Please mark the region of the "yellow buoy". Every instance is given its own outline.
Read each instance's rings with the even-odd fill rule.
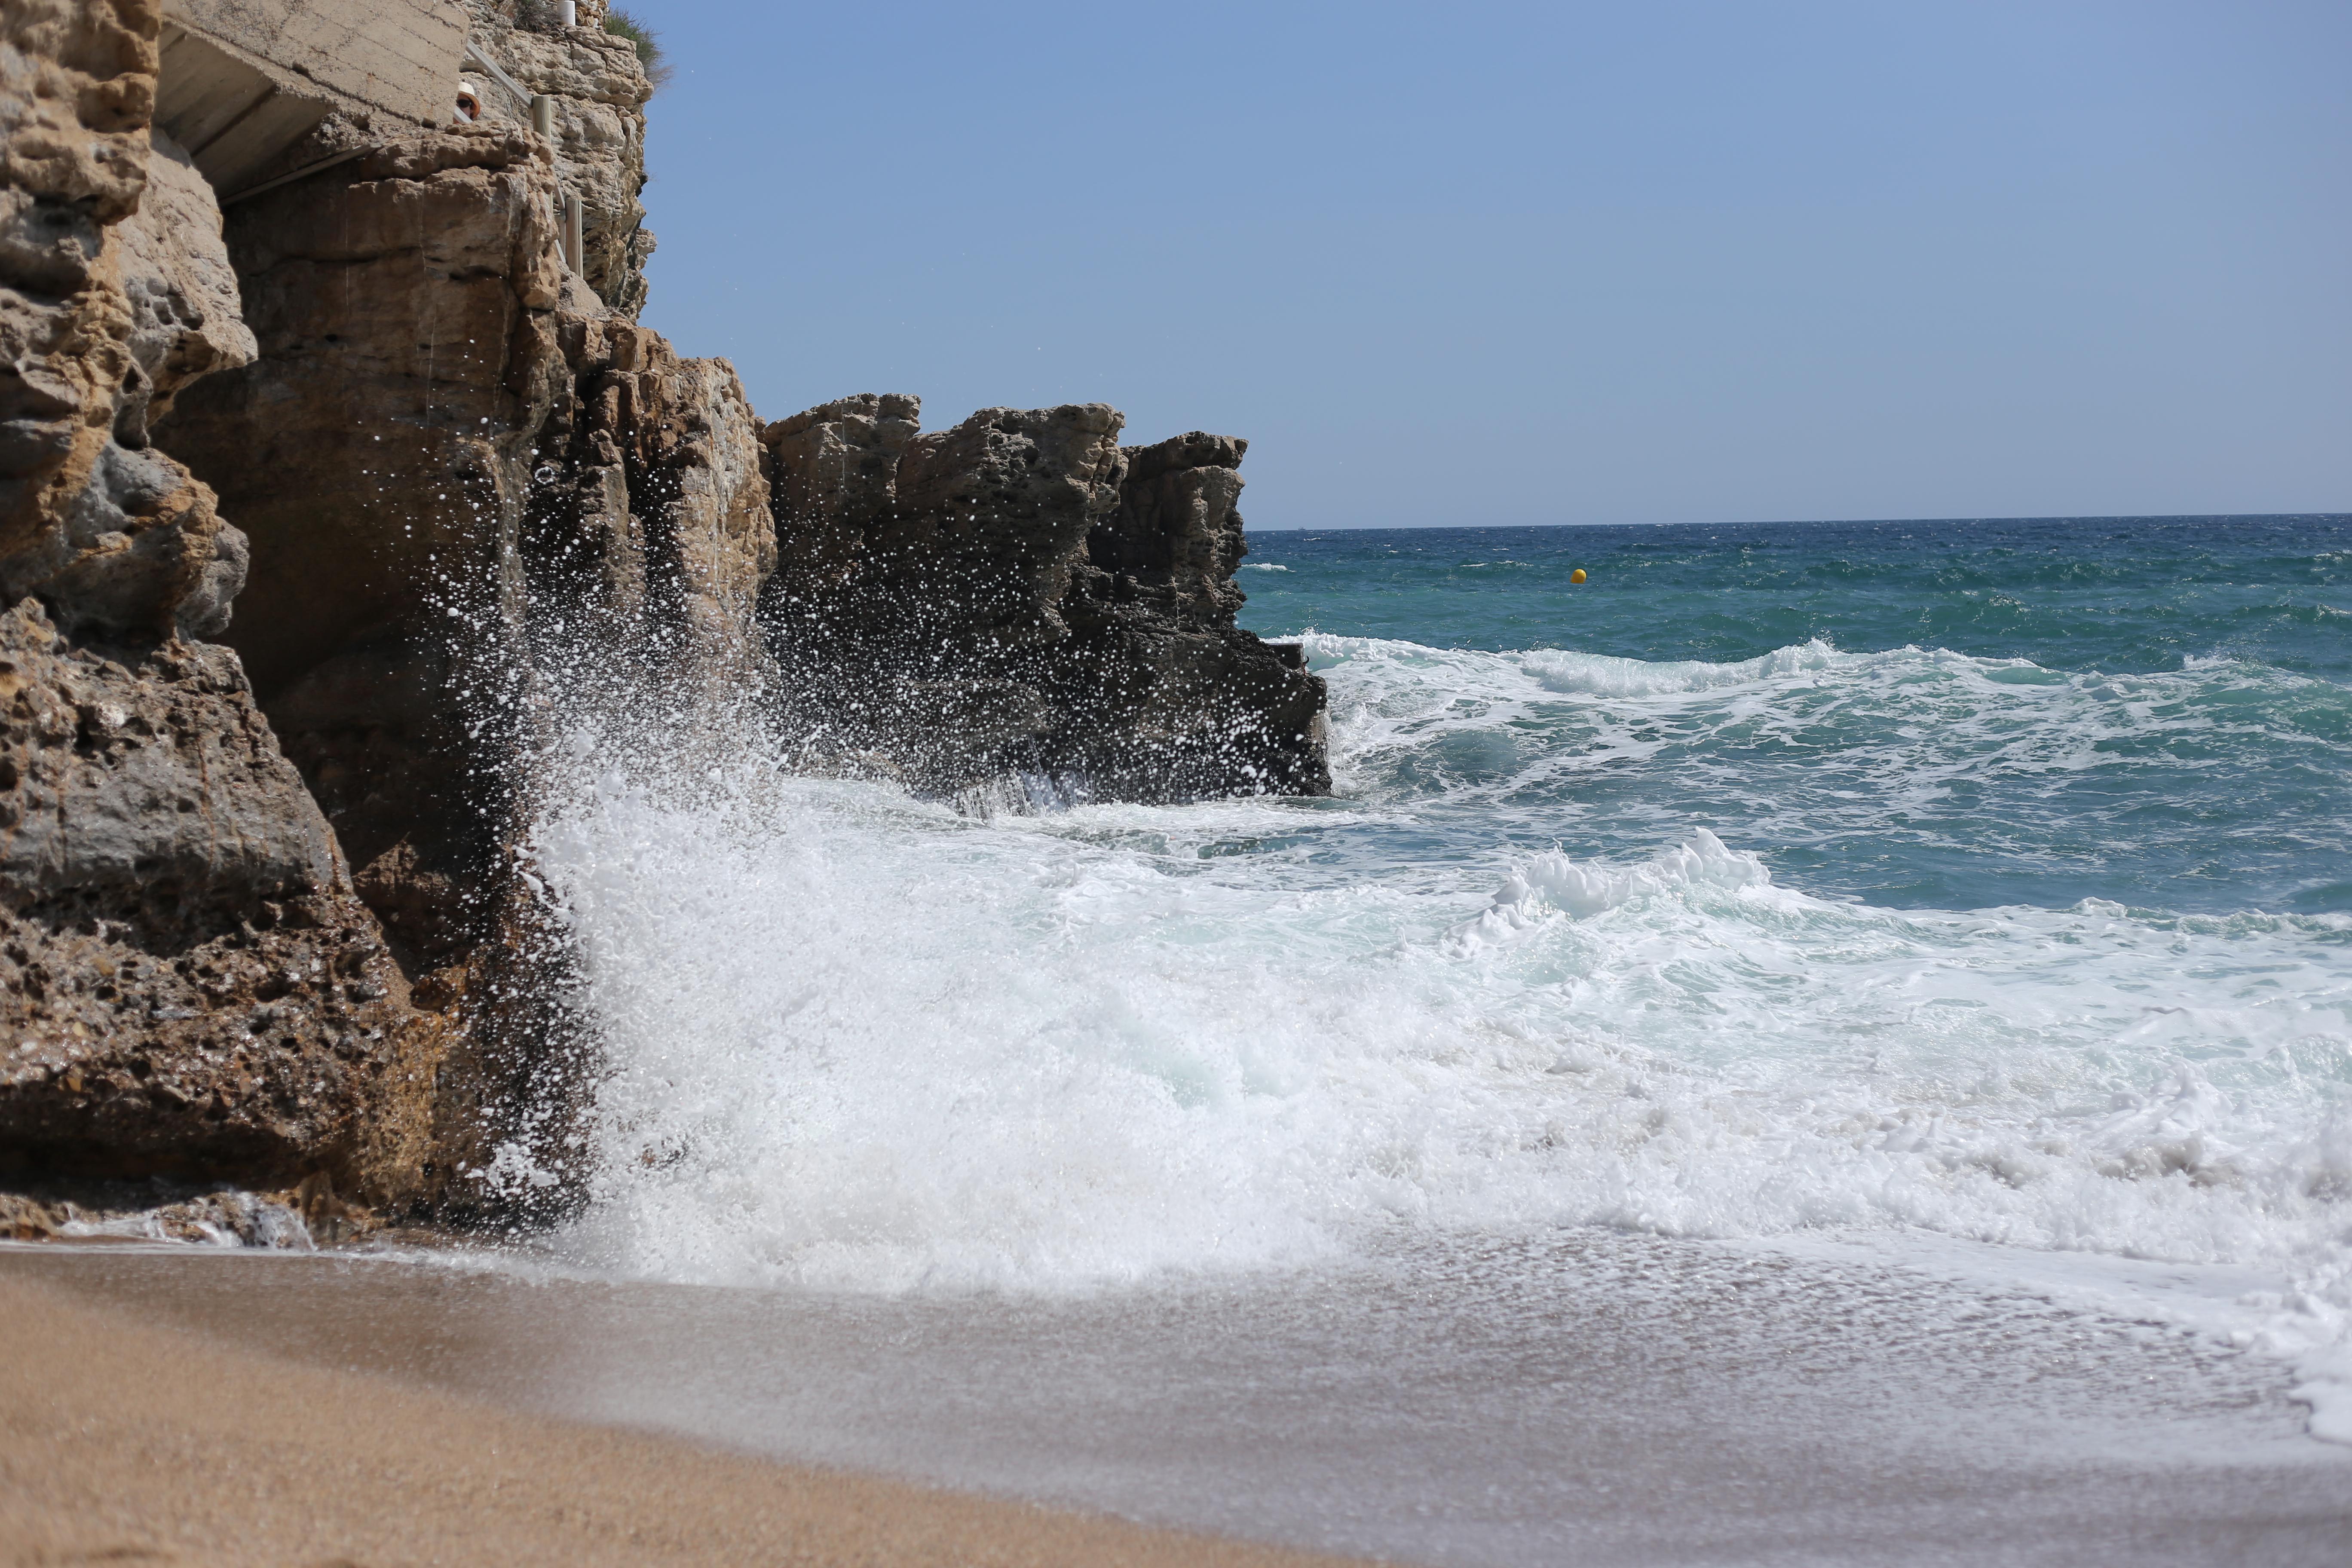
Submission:
[[[1572,570],[1570,581],[1575,584],[1581,584],[1587,581],[1587,574],[1582,568]]]

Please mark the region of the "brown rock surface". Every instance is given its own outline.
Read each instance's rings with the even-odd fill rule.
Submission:
[[[631,43],[602,29],[604,5],[582,5],[576,27],[561,27],[557,7],[547,0],[464,0],[473,20],[472,41],[528,93],[548,95],[554,104],[553,158],[558,184],[583,198],[584,279],[606,305],[633,319],[646,301],[644,268],[655,247],[655,237],[644,227],[646,104],[654,90]],[[493,80],[484,84],[486,117],[528,126],[530,106]]]
[[[571,587],[561,570],[548,572],[541,594],[551,604],[608,605],[623,617],[614,627],[635,639],[650,638],[701,678],[756,679],[760,660],[754,616],[761,586],[774,570],[778,552],[759,444],[760,426],[733,368],[723,360],[682,360],[659,335],[614,318],[563,320],[559,336],[570,385],[541,429],[526,547],[535,564],[593,558],[596,589]]]
[[[245,657],[261,699],[352,852],[363,889],[399,887],[380,908],[428,966],[453,960],[484,931],[457,921],[448,901],[491,869],[510,829],[503,789],[530,691],[533,628],[593,626],[607,654],[614,637],[657,640],[676,658],[749,652],[753,600],[775,554],[752,414],[725,362],[680,360],[660,338],[614,317],[567,277],[552,245],[552,169],[540,139],[512,127],[488,125],[399,140],[344,167],[235,208],[228,235],[261,349],[257,363],[208,381],[182,400],[163,437],[219,487],[253,541],[254,567],[230,640]]]
[[[406,1006],[406,985],[343,869],[332,835],[252,704],[231,652],[178,640],[139,649],[100,649],[68,641],[30,598],[0,617],[0,1163],[12,1175],[146,1174],[278,1184],[323,1168],[352,1190],[395,1196],[417,1163],[436,1042]]]
[[[460,593],[494,571],[500,513],[518,505],[519,474],[528,471],[530,413],[553,397],[560,371],[551,320],[564,281],[551,251],[551,175],[536,139],[509,128],[408,136],[352,163],[232,208],[229,246],[262,360],[190,389],[157,437],[215,482],[256,548],[241,622],[231,636],[265,700],[343,647],[415,614],[419,584],[470,571]]]
[[[145,447],[149,426],[167,414],[179,390],[205,374],[250,363],[257,352],[253,334],[244,321],[237,280],[221,237],[222,217],[214,192],[182,149],[159,132],[154,133],[147,185],[139,209],[116,230],[122,243],[123,283],[132,311],[131,353],[136,368],[116,417],[117,436],[130,445]]]
[[[411,1179],[434,1040],[407,1012],[404,983],[347,875],[332,835],[255,708],[233,652],[187,639],[222,627],[245,571],[244,538],[219,520],[211,492],[150,441],[150,424],[195,376],[252,357],[209,186],[166,144],[149,155],[159,12],[142,0],[89,5],[14,0],[0,15],[0,1158],[15,1180],[84,1172],[271,1181],[329,1169],[350,1186],[389,1194]]]
[[[154,94],[159,14],[151,0],[79,5],[66,0],[14,0],[0,15],[0,606],[37,592],[68,626],[116,634],[166,635],[179,616],[192,634],[212,630],[224,617],[241,563],[241,541],[220,522],[209,493],[173,461],[146,447],[146,420],[157,374],[184,379],[195,361],[226,349],[179,311],[201,315],[207,291],[183,287],[203,269],[217,232],[217,215],[187,214],[176,244],[131,246],[120,229],[138,210],[149,185],[148,116]],[[163,184],[179,198],[195,195],[168,175]]]
[[[542,140],[515,126],[488,123],[392,141],[349,163],[233,208],[227,239],[260,348],[256,361],[184,395],[158,437],[217,485],[253,538],[254,570],[228,639],[245,655],[261,701],[352,857],[360,894],[383,921],[424,1003],[458,1029],[440,1089],[447,1169],[478,1166],[568,1072],[558,954],[514,880],[516,845],[531,812],[531,757],[584,704],[625,704],[652,685],[669,701],[759,681],[764,663],[752,610],[775,553],[753,414],[725,362],[680,360],[663,340],[614,314],[566,271],[553,245],[554,167]]]

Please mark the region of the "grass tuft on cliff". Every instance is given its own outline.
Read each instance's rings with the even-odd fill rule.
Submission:
[[[604,24],[605,30],[631,42],[654,88],[658,90],[669,83],[674,71],[658,42],[658,34],[625,10],[616,6],[608,8]]]

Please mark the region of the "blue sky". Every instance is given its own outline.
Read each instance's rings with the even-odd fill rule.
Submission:
[[[835,5],[635,0],[677,70],[651,108],[649,223],[660,237],[646,321],[688,353],[730,357],[767,418],[854,391],[915,392],[933,429],[985,405],[1110,401],[1139,441],[1201,427],[1251,437],[1244,510],[1253,529],[2352,510],[2352,4],[2229,3],[1454,5]]]

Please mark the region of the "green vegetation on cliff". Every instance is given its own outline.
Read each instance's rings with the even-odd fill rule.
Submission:
[[[653,86],[657,90],[669,83],[673,68],[667,61],[655,31],[620,7],[611,7],[607,12],[604,22],[605,30],[631,41]]]

